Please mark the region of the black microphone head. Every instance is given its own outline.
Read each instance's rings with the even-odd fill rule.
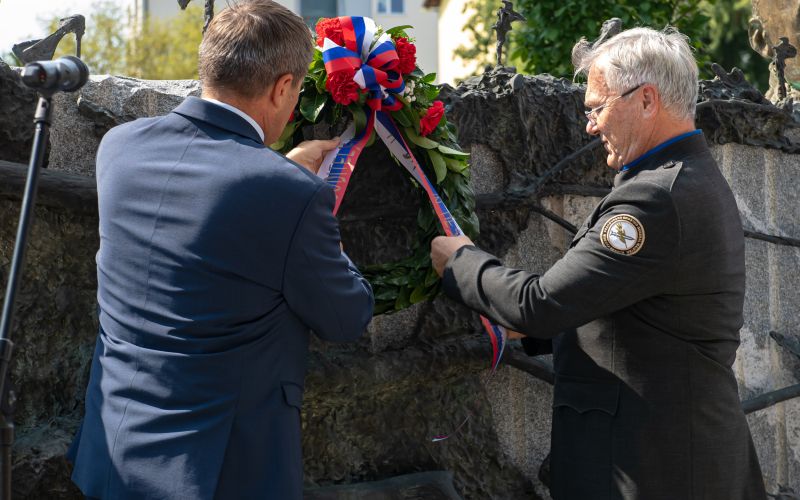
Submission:
[[[37,89],[41,92],[51,94],[58,91],[72,92],[78,90],[88,81],[89,71],[87,66],[79,58],[72,56],[65,56],[53,61],[39,61],[28,63],[22,70],[22,80],[27,86]]]
[[[89,70],[85,63],[77,57],[73,56],[64,56],[54,62],[59,63],[59,71],[60,75],[59,82],[59,89],[68,92],[76,91],[88,82]]]

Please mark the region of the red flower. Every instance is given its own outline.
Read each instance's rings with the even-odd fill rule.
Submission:
[[[323,46],[324,40],[326,38],[341,46],[345,45],[341,24],[339,18],[320,18],[316,24],[315,28],[317,35],[317,45],[321,47]]]
[[[394,41],[399,60],[398,70],[403,74],[408,74],[414,71],[416,64],[416,48],[414,44],[410,43],[406,37],[397,37]]]
[[[440,101],[434,101],[432,105],[427,110],[425,115],[420,120],[420,135],[426,136],[435,130],[444,115],[444,104]]]
[[[326,84],[326,88],[330,93],[334,101],[340,104],[345,105],[349,104],[358,100],[359,96],[360,88],[353,80],[355,72],[352,68],[333,72],[328,74]]]

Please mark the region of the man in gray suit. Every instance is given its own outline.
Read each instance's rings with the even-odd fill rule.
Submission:
[[[293,110],[313,51],[311,35],[303,20],[275,2],[255,0],[236,4],[221,12],[210,24],[200,48],[199,65],[204,97],[187,99],[167,116],[137,120],[112,129],[103,139],[97,157],[100,247],[97,257],[100,328],[87,391],[85,420],[70,452],[75,464],[73,479],[87,496],[108,499],[302,499],[300,420],[310,330],[327,341],[356,341],[372,317],[373,297],[368,284],[341,250],[332,189],[307,169],[264,146],[278,139]],[[317,169],[324,152],[336,143],[304,143],[288,156]]]
[[[448,295],[499,323],[524,334],[523,344],[530,355],[552,348],[556,378],[554,390],[551,464],[553,497],[557,500],[658,499],[760,500],[766,498],[760,467],[738,397],[736,380],[731,368],[739,342],[745,283],[744,239],[736,202],[694,121],[698,68],[683,34],[636,27],[579,56],[579,72],[589,73],[585,98],[588,134],[600,136],[607,153],[607,165],[618,171],[611,194],[604,198],[578,231],[566,255],[541,276],[503,266],[497,258],[476,248],[467,237],[437,238],[432,244],[432,259]]]

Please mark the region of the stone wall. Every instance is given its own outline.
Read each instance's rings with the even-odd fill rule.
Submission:
[[[734,367],[740,384],[740,397],[744,400],[763,393],[796,384],[800,381],[800,350],[794,353],[776,343],[768,333],[775,332],[796,341],[800,336],[800,248],[747,238],[746,242],[747,282],[745,301],[745,323],[741,333],[742,344]],[[737,144],[726,144],[712,149],[736,197],[745,230],[800,240],[800,154],[791,155],[773,150],[747,147]],[[781,484],[800,492],[800,399],[793,399],[749,415],[749,421],[769,491],[775,493]]]
[[[353,345],[313,342],[303,414],[305,473],[310,492],[331,485],[379,480],[410,473],[448,470],[458,494],[467,499],[550,498],[537,474],[549,447],[551,385],[532,374],[546,374],[548,359],[533,365],[513,342],[504,365],[492,376],[487,369],[490,349],[476,315],[442,297],[397,313],[376,317],[363,340]],[[68,479],[69,468],[62,456],[80,419],[89,358],[96,334],[94,254],[98,243],[93,173],[96,144],[109,127],[136,117],[164,113],[198,88],[194,82],[147,82],[111,77],[95,77],[79,94],[61,94],[57,98],[49,169],[43,175],[13,337],[17,345],[13,368],[18,398],[14,487],[17,498],[81,498]],[[461,125],[461,143],[473,153],[471,182],[476,193],[481,224],[480,246],[502,257],[507,264],[543,273],[564,251],[572,234],[552,219],[560,217],[577,226],[611,185],[611,174],[583,131],[581,88],[545,75],[530,78],[496,71],[446,94],[449,119]],[[747,238],[748,285],[742,343],[735,366],[743,399],[799,382],[800,361],[768,336],[770,331],[798,340],[800,248]],[[353,178],[341,219],[343,239],[356,263],[384,262],[409,252],[420,196],[380,146],[368,149]],[[800,185],[800,155],[728,142],[712,149],[737,198],[746,230],[800,241],[800,207],[796,188]],[[769,492],[776,493],[780,484],[800,490],[800,402],[792,400],[749,415]],[[0,277],[4,284],[16,228],[24,167],[0,162]],[[455,429],[467,414],[472,418],[453,439],[432,444],[430,436]],[[585,151],[558,172],[550,168],[563,157],[583,147]],[[377,202],[396,211],[374,209]]]

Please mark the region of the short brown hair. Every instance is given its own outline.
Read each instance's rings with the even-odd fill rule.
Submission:
[[[291,74],[296,82],[302,81],[313,55],[313,42],[310,30],[300,17],[281,5],[269,0],[248,0],[234,3],[214,17],[208,27],[199,50],[199,77],[204,87],[233,92],[247,98],[255,97],[275,82],[280,75]]]

